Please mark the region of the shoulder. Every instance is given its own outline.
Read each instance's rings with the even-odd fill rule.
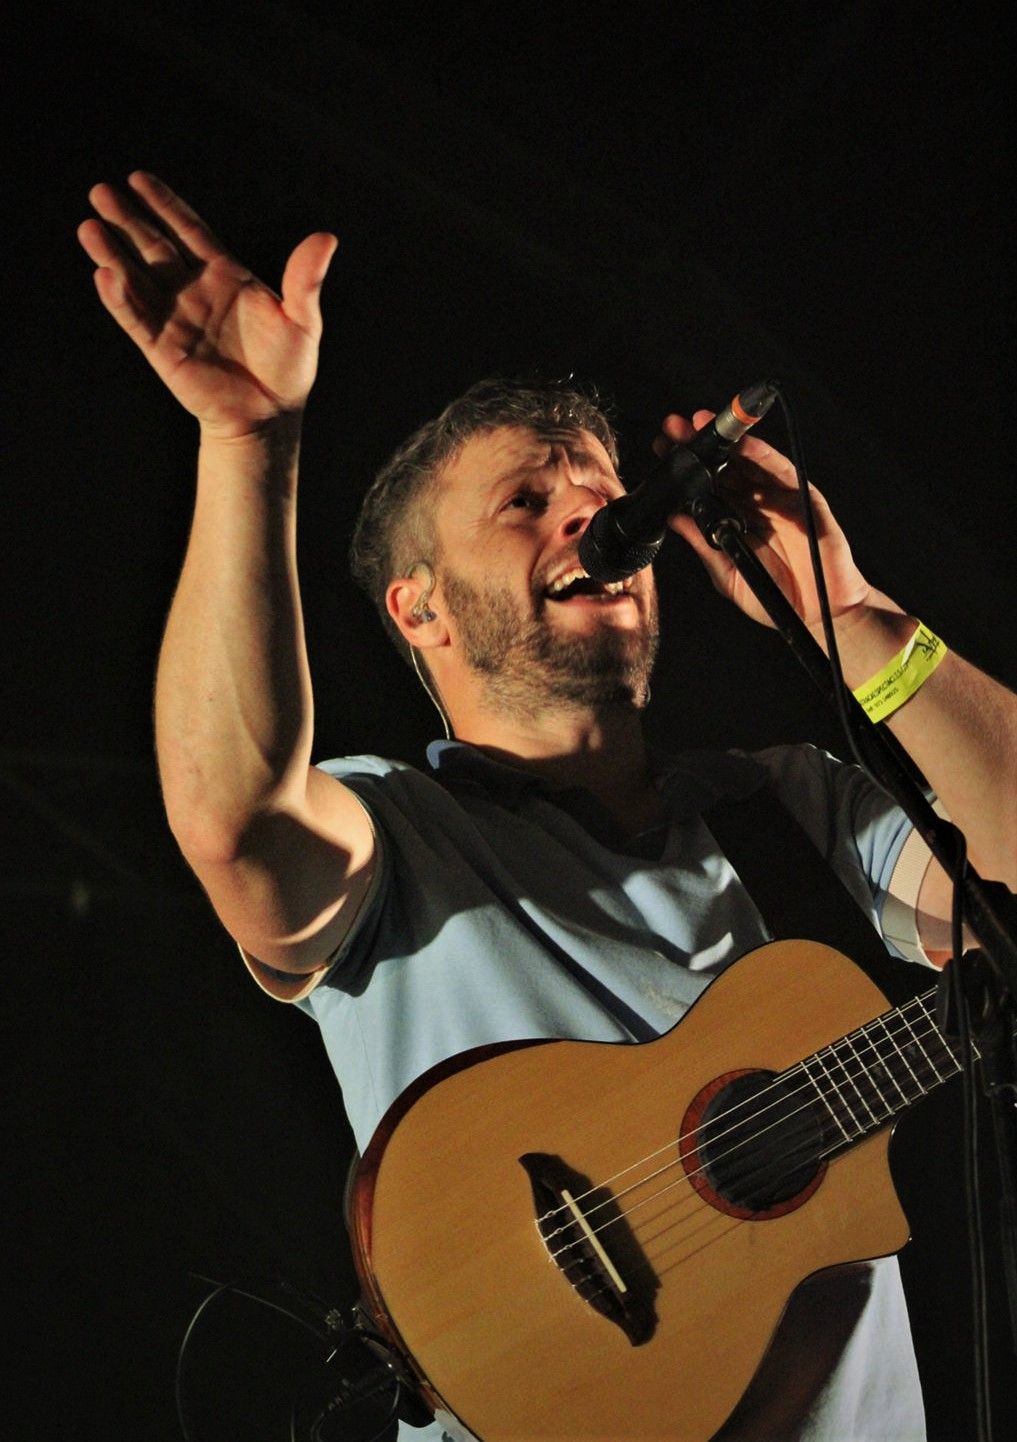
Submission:
[[[370,754],[364,754],[324,759],[315,763],[317,768],[344,782],[357,777],[377,779],[399,775],[403,773],[421,774],[408,763],[398,760],[385,758]]]
[[[752,752],[734,750],[722,753],[690,753],[670,759],[670,783],[696,807],[706,813],[715,801],[736,800],[768,786],[828,860],[851,853],[858,856],[867,874],[884,881],[911,829],[908,821],[894,801],[859,766],[849,763],[808,742],[772,746]]]
[[[399,798],[435,799],[442,791],[429,773],[406,762],[368,754],[325,759],[316,763],[316,768],[337,780],[356,794],[369,808],[386,800],[398,802]]]
[[[325,760],[317,763],[318,768],[337,780],[355,795],[372,820],[379,840],[385,836],[390,842],[445,833],[457,836],[469,825],[469,800],[457,795],[428,768],[419,768],[403,761],[371,755],[356,755]]]
[[[873,827],[889,824],[896,828],[902,817],[896,802],[857,764],[843,761],[826,750],[808,743],[769,747],[753,753],[753,758],[765,771],[770,784],[785,805],[801,820],[831,820],[848,830],[861,833]]]
[[[863,774],[812,744],[802,743],[774,746],[753,752],[737,749],[725,751],[693,751],[671,755],[655,752],[653,756],[654,771],[665,794],[670,794],[678,808],[692,812],[706,811],[717,801],[736,801],[769,786],[796,815],[804,809],[825,809],[840,790],[848,789]]]
[[[830,753],[810,743],[800,743],[769,747],[752,753],[752,758],[765,773],[769,783],[782,799],[790,798],[799,805],[822,806],[835,805],[837,796],[855,788],[865,789],[872,785],[858,767],[846,764]]]

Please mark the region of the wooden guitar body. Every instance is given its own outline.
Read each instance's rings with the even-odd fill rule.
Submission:
[[[795,1178],[792,1194],[746,1201],[719,1191],[697,1148],[696,1125],[739,1073],[782,1072],[886,1011],[885,997],[852,962],[818,943],[780,942],[764,947],[721,975],[673,1031],[642,1046],[554,1041],[469,1053],[423,1078],[387,1115],[364,1158],[353,1195],[354,1246],[366,1296],[385,1330],[411,1360],[431,1404],[450,1413],[483,1442],[613,1442],[677,1438],[705,1442],[722,1426],[753,1378],[793,1289],[810,1274],[841,1263],[895,1252],[907,1239],[907,1225],[893,1190],[887,1162],[888,1126]],[[586,1275],[586,1290],[616,1308],[606,1315],[576,1281]]]

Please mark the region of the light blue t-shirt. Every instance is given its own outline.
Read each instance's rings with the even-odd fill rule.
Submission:
[[[657,858],[620,850],[595,810],[576,820],[582,794],[553,796],[539,780],[455,743],[437,743],[430,751],[434,774],[374,757],[347,758],[322,764],[362,799],[374,822],[381,853],[374,890],[327,977],[301,1005],[318,1020],[361,1152],[390,1104],[419,1076],[440,1061],[476,1046],[517,1039],[566,1037],[602,1041],[643,1041],[669,1030],[721,969],[769,939],[762,918],[702,819],[701,812],[721,797],[747,795],[768,777],[876,926],[893,866],[911,827],[903,815],[861,774],[812,747],[777,748],[754,756],[705,753],[657,760],[656,778],[670,817]]]
[[[768,779],[877,928],[895,862],[911,830],[906,819],[862,773],[809,746],[782,747],[751,755],[704,753],[655,760],[655,778],[669,817],[660,833],[622,845],[586,793],[552,794],[540,780],[456,743],[437,743],[428,751],[433,773],[367,755],[322,763],[362,800],[376,828],[380,857],[374,888],[325,980],[299,1005],[318,1021],[361,1153],[388,1107],[429,1067],[476,1046],[528,1038],[570,1038],[614,1042],[644,1041],[671,1029],[721,969],[769,939],[762,918],[701,817],[713,801],[750,794]],[[896,1262],[874,1264],[862,1315],[800,1437],[813,1442],[917,1442],[925,1436],[923,1408]],[[402,1426],[401,1439],[439,1439],[442,1429]]]

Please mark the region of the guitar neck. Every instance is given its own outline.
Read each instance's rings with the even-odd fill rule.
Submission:
[[[830,1154],[842,1151],[894,1122],[898,1116],[961,1071],[960,1057],[939,1029],[935,1016],[936,988],[932,989],[883,1014],[809,1056],[790,1070],[803,1073],[821,1113]]]

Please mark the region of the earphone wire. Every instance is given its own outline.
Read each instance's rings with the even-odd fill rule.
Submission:
[[[433,683],[425,674],[418,657],[416,647],[409,642],[410,660],[419,682],[440,716],[447,740],[453,739],[453,735],[450,720]],[[435,583],[434,572],[429,562],[420,559],[410,567],[408,573],[411,577],[418,568],[425,568],[430,578],[424,590],[412,609],[412,615],[419,620],[427,620],[434,619],[434,614],[429,609],[430,596]]]

